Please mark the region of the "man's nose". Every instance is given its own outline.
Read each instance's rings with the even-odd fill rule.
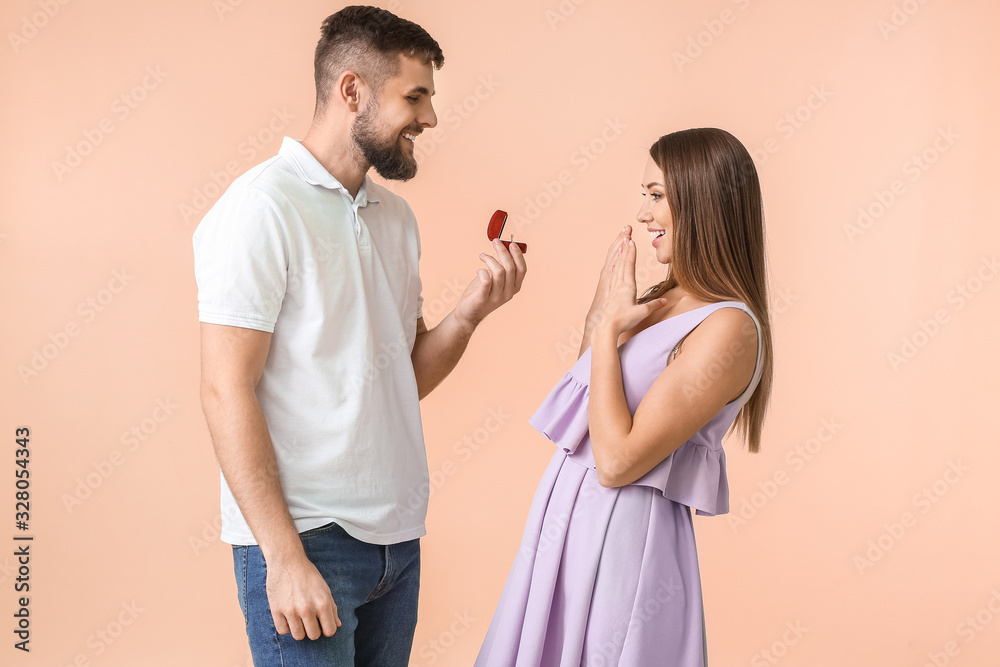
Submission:
[[[432,106],[431,106],[427,112],[422,113],[418,120],[419,123],[426,128],[434,128],[437,124],[437,116]]]

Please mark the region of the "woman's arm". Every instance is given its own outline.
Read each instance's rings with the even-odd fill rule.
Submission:
[[[685,338],[684,351],[666,366],[639,404],[633,418],[626,403],[617,346],[618,326],[599,326],[593,333],[588,415],[591,444],[600,483],[608,488],[627,485],[642,477],[696,433],[729,402],[745,390],[753,376],[756,360],[757,338],[756,328],[748,313],[732,308],[722,308],[711,314]]]

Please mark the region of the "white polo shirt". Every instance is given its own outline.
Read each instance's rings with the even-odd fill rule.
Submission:
[[[355,199],[299,141],[285,137],[278,155],[254,167],[234,181],[198,225],[193,240],[200,321],[272,332],[269,354],[256,393],[268,427],[288,508],[299,532],[335,521],[358,540],[376,544],[390,544],[424,536],[429,480],[416,382],[410,356],[422,307],[419,271],[420,243],[415,215],[403,198],[372,182],[367,175]],[[221,472],[222,541],[240,545],[257,544]]]

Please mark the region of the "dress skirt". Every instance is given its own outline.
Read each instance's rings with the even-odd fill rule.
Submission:
[[[624,667],[705,667],[707,653],[700,577],[690,507],[665,498],[661,490],[639,484],[607,489],[599,484],[596,472],[557,449],[541,479],[528,516],[525,533],[476,663],[475,667],[601,667],[613,665]]]

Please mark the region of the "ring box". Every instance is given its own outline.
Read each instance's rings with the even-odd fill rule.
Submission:
[[[502,210],[497,210],[491,217],[488,227],[488,238],[492,241],[500,237],[502,233],[508,214]],[[513,234],[511,234],[509,240],[500,239],[503,244],[509,249],[510,243],[516,243],[522,253],[526,253],[528,244],[520,242],[513,241]]]

